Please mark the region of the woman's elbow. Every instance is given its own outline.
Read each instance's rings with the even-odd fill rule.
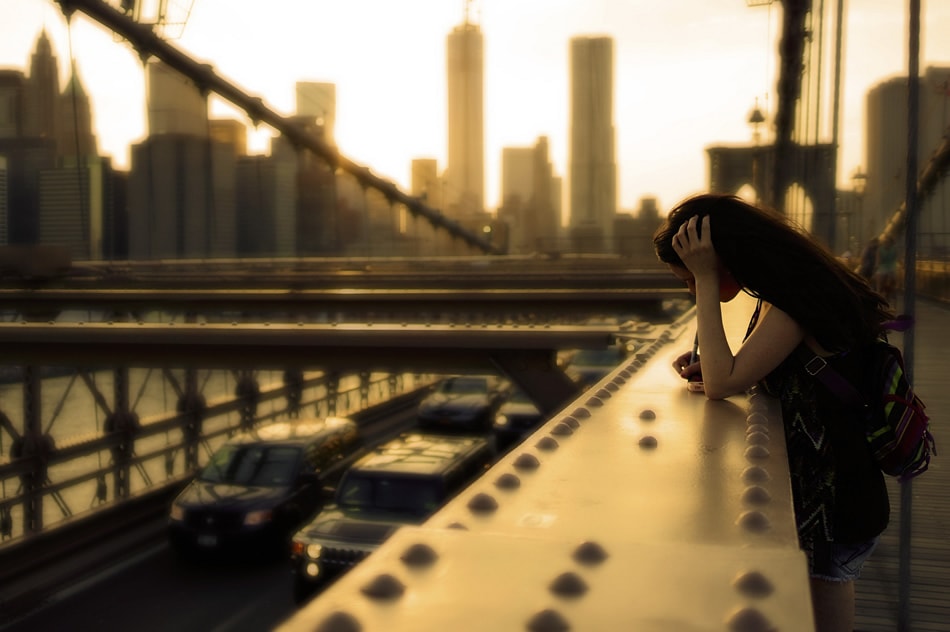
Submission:
[[[704,391],[707,398],[713,400],[722,400],[734,395],[744,392],[744,389],[734,388],[705,383],[704,386]]]

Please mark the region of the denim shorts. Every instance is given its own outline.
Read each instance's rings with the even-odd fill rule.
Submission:
[[[816,568],[811,577],[828,581],[837,582],[855,581],[859,578],[862,567],[877,546],[880,535],[864,542],[853,544],[832,544],[832,554],[829,567],[825,569]]]

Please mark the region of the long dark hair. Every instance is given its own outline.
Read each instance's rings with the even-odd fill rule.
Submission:
[[[654,234],[654,246],[659,259],[668,264],[686,267],[672,248],[672,239],[681,226],[692,217],[709,215],[713,246],[722,263],[746,292],[785,311],[824,347],[830,351],[841,351],[869,343],[882,334],[883,323],[894,317],[885,299],[871,288],[865,280],[839,261],[818,242],[780,213],[749,204],[733,195],[702,194],[687,199],[671,210],[667,218]]]

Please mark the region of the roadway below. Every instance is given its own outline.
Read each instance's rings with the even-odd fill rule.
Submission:
[[[21,571],[0,585],[0,632],[62,630],[102,631],[139,630],[213,631],[230,632],[270,629],[295,611],[289,551],[277,559],[257,557],[239,551],[229,556],[182,559],[169,547],[165,529],[170,493],[163,492],[142,503],[135,516],[117,515],[104,521],[127,521],[117,528],[101,527],[97,538],[79,531],[77,535],[89,543],[38,544],[38,551],[19,554]],[[377,445],[415,426],[417,402],[426,391],[422,390],[356,414],[366,445]]]
[[[178,632],[246,632],[272,629],[297,610],[292,595],[292,574],[288,558],[261,560],[224,559],[189,562],[178,558],[165,541],[161,540],[131,554],[99,573],[53,594],[44,607],[0,628],[4,632],[36,632],[42,630],[116,631],[134,629],[141,632],[174,630]]]

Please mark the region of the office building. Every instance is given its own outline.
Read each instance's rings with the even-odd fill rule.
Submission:
[[[160,61],[152,61],[147,64],[146,72],[148,124],[148,135],[153,136],[167,134],[174,134],[204,137],[208,136],[208,113],[207,100],[192,81]]]
[[[465,23],[456,27],[448,37],[447,45],[448,129],[448,155],[443,200],[448,214],[454,218],[461,219],[481,214],[484,210],[483,49],[483,36],[478,25],[469,22],[466,16]]]
[[[73,68],[72,74],[63,92],[58,98],[58,105],[57,110],[59,114],[56,129],[57,153],[59,158],[64,159],[79,157],[92,158],[98,156],[97,140],[92,130],[92,111],[89,98],[78,76],[77,71]]]
[[[103,232],[105,209],[111,202],[110,189],[111,166],[108,160],[83,158],[77,165],[75,158],[56,168],[40,171],[40,225],[39,243],[65,247],[73,260],[98,260],[103,258]]]
[[[236,157],[247,156],[247,127],[243,122],[233,119],[211,119],[209,122],[209,132],[212,139],[218,142],[232,146]]]
[[[434,209],[443,210],[444,204],[442,197],[444,185],[444,180],[438,175],[438,164],[436,159],[428,158],[418,158],[411,161],[410,187],[410,195],[422,199],[426,205]]]
[[[0,69],[0,139],[7,138],[15,138],[22,135],[24,98],[26,79],[22,72],[14,70],[8,70]]]
[[[60,94],[59,73],[57,59],[53,52],[49,38],[44,30],[40,35],[31,58],[29,78],[25,95],[25,103],[23,129],[23,136],[47,138],[53,139],[57,138],[57,126],[60,120],[59,111],[59,98]]]
[[[324,82],[298,81],[296,85],[296,115],[308,117],[316,120],[316,124],[323,129],[323,139],[331,145],[335,145],[336,91],[336,84]]]
[[[279,160],[269,156],[255,155],[239,157],[237,162],[236,195],[236,220],[237,256],[244,258],[253,257],[297,257],[297,165],[295,160]]]
[[[195,134],[153,134],[142,142],[132,146],[128,193],[129,257],[133,259],[234,257],[236,253],[235,170],[236,159],[232,145]]]
[[[580,251],[609,252],[613,242],[611,233],[617,208],[617,172],[615,152],[615,132],[613,118],[613,86],[614,64],[613,39],[603,36],[573,38],[570,43],[570,133],[569,158],[570,210],[569,225],[573,247]]]
[[[503,147],[502,162],[502,202],[499,211],[499,220],[503,220],[507,227],[508,251],[513,254],[537,252],[553,252],[560,249],[560,197],[559,193],[560,179],[554,177],[552,164],[550,160],[548,138],[541,136],[533,147]]]
[[[272,158],[277,164],[276,170],[284,179],[288,173],[294,173],[295,225],[296,256],[326,256],[338,253],[341,247],[340,224],[337,201],[337,177],[334,168],[309,150],[295,148],[285,137],[276,137],[273,143]],[[323,139],[323,128],[318,117],[307,115],[297,115],[289,120],[305,133]]]
[[[897,77],[883,81],[871,88],[867,95],[866,144],[866,177],[864,193],[861,197],[862,216],[857,237],[861,244],[879,233],[904,201],[906,196],[907,124],[907,77]],[[944,140],[950,121],[950,67],[927,67],[919,79],[919,101],[917,171],[913,176],[915,182],[928,163],[931,156]],[[919,240],[921,254],[928,256],[928,250],[937,255],[950,246],[946,217],[950,217],[950,192],[946,178],[941,178],[935,190],[919,203],[919,232],[928,238]]]

